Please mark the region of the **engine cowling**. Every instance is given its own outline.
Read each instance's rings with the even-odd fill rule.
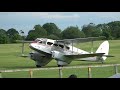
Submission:
[[[54,58],[57,62],[58,66],[64,66],[69,64],[69,61],[68,63],[66,59],[68,58],[64,57],[64,53],[58,52],[60,51],[52,51],[52,58]]]
[[[36,66],[44,66],[48,64],[52,59],[52,57],[48,55],[46,55],[48,56],[42,55],[39,53],[37,52],[33,52],[35,53],[30,53],[30,58],[36,62]]]
[[[52,58],[56,59],[60,57],[60,52],[56,51],[52,51]]]

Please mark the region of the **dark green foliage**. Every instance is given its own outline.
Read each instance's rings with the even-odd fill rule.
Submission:
[[[35,25],[34,28],[36,32],[37,34],[38,32],[39,37],[42,37],[47,35],[47,31],[42,27],[40,26],[42,25]]]
[[[92,23],[89,24],[85,26],[83,26],[82,30],[86,36],[87,37],[97,37],[101,36],[101,32],[102,33],[100,29],[99,28],[94,25],[96,24],[90,24]]]
[[[113,38],[116,39],[120,39],[120,21],[113,21],[115,22],[111,22],[106,25],[108,25],[110,29],[110,33]]]
[[[71,26],[67,28],[63,31],[62,31],[61,35],[62,33],[62,38],[65,39],[71,39],[76,38],[80,38],[85,36],[83,32],[81,31],[80,30],[78,27]]]
[[[37,38],[43,38],[47,36],[47,31],[39,25],[35,25],[34,28],[34,30],[30,30],[28,33],[28,35],[26,39],[29,40],[35,40]]]
[[[47,38],[55,40],[59,40],[60,38],[57,36],[53,34],[52,34],[48,36],[47,37]]]
[[[60,38],[60,36],[61,30],[53,23],[46,23],[42,26],[47,32],[47,34],[48,36],[54,35]],[[52,36],[52,37],[53,37],[54,36]]]
[[[16,29],[12,28],[7,31],[7,35],[9,38],[9,42],[11,43],[15,43],[17,39],[18,41],[20,38],[20,37],[19,33]]]
[[[53,23],[46,23],[42,26],[45,30],[46,28],[47,34],[48,35],[55,34],[55,35],[60,33],[62,31]]]
[[[37,36],[37,34],[36,36],[37,32],[33,30],[30,30],[28,33],[26,40],[35,40]]]
[[[34,26],[33,30],[31,30],[29,31],[27,37],[23,36],[24,33],[21,29],[20,31],[22,35],[20,35],[18,31],[16,29],[12,28],[7,31],[2,29],[0,29],[0,44],[9,43],[16,43],[16,40],[24,39],[29,40],[35,40],[37,38],[41,38],[58,39],[70,39],[77,38],[90,37],[94,37],[105,36],[107,40],[116,39],[120,39],[120,21],[114,21],[112,22],[101,24],[96,25],[92,23],[90,23],[87,25],[83,25],[82,29],[81,30],[76,26],[71,26],[66,28],[66,29],[62,31],[55,25],[57,24],[51,23],[45,23],[43,26],[39,25],[40,24]]]
[[[8,43],[8,37],[5,30],[1,29],[0,30],[0,44]]]

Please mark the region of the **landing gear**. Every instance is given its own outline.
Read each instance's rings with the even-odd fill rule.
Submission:
[[[42,67],[40,65],[36,65],[37,69],[38,68]]]
[[[104,61],[102,59],[101,63],[104,64]]]

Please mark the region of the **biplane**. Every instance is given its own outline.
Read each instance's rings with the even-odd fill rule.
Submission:
[[[107,54],[109,54],[109,42],[106,40],[100,45],[96,51],[97,52],[88,52],[84,50],[78,48],[74,46],[73,47],[74,43],[79,43],[92,42],[92,50],[93,48],[93,41],[99,40],[104,37],[89,37],[87,38],[82,38],[68,39],[58,40],[54,40],[46,38],[38,38],[34,40],[36,41],[21,41],[23,42],[22,51],[22,57],[27,57],[27,56],[23,54],[24,47],[24,43],[30,43],[29,46],[33,51],[34,49],[34,51],[29,53],[30,58],[35,61],[36,65],[36,67],[41,67],[47,65],[51,60],[55,59],[57,61],[57,65],[60,66],[64,66],[69,64],[73,61],[75,60],[80,61],[80,60],[89,61],[94,61],[101,62],[103,63],[106,59],[108,57],[112,57],[112,56]]]

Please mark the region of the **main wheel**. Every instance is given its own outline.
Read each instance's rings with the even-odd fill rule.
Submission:
[[[58,65],[58,67],[64,67],[62,65]]]
[[[37,69],[38,68],[42,67],[40,65],[36,65]]]
[[[103,60],[101,63],[104,64]]]

